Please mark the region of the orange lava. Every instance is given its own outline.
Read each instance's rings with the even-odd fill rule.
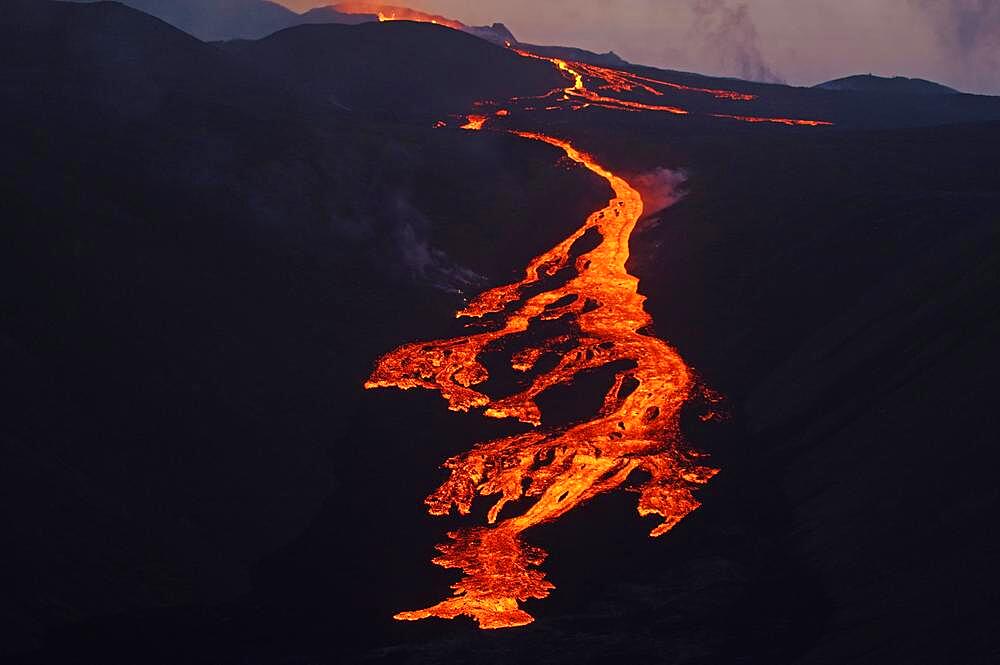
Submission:
[[[524,433],[482,443],[444,462],[450,477],[425,500],[432,515],[469,514],[476,496],[494,497],[484,525],[451,531],[433,563],[463,571],[450,596],[427,608],[395,614],[398,620],[470,616],[484,629],[527,625],[534,619],[520,605],[528,599],[543,599],[554,588],[539,568],[548,554],[524,541],[524,533],[532,527],[554,520],[599,494],[622,487],[637,470],[646,475],[635,483],[639,515],[660,517],[650,536],[661,536],[700,505],[692,493],[718,472],[702,462],[704,456],[686,445],[680,433],[680,411],[696,387],[693,373],[673,347],[647,333],[652,323],[638,289],[638,279],[626,271],[630,236],[643,212],[643,200],[634,187],[565,140],[536,132],[510,131],[523,139],[544,142],[606,181],[614,195],[606,207],[592,213],[572,235],[528,263],[523,280],[484,292],[457,314],[475,321],[475,332],[452,339],[407,344],[382,357],[364,387],[438,390],[453,411],[480,410],[486,417],[515,419],[532,427]],[[726,102],[752,101],[756,96],[733,91],[691,87],[604,67],[541,56],[514,48],[520,56],[548,61],[568,79],[568,85],[540,97],[514,99],[502,107],[495,102],[476,102],[477,113],[465,116],[464,130],[483,130],[488,123],[511,122],[516,111],[576,111],[593,106],[621,111],[689,114],[684,108],[608,96],[587,87],[623,94],[637,90],[656,97],[664,94],[658,87],[709,95]],[[546,426],[536,398],[551,387],[572,383],[581,373],[613,367],[616,374],[598,413],[588,420],[561,427]],[[525,376],[524,388],[515,394],[495,397],[481,389],[490,376],[481,359],[486,352],[506,351],[512,368]],[[830,122],[717,113],[711,117],[754,123],[820,127]],[[387,6],[350,2],[387,20],[399,17],[443,23],[438,17],[415,18],[386,12]],[[711,408],[701,420],[723,419],[717,394],[703,391]],[[597,234],[599,245],[576,256],[573,245],[588,234]],[[536,323],[559,320],[559,332],[544,337]],[[545,100],[542,104],[524,105],[526,99]]]
[[[707,94],[721,100],[734,101],[753,101],[757,95],[722,89],[695,87],[644,76],[630,72],[576,61],[570,62],[556,58],[538,55],[515,47],[508,40],[504,45],[523,57],[549,61],[572,80],[572,85],[563,90],[564,101],[579,100],[569,108],[576,111],[590,106],[627,111],[647,111],[686,115],[688,111],[676,106],[652,104],[606,96],[589,89],[584,82],[585,76],[598,81],[597,88],[620,93],[638,90],[658,97],[665,94],[656,87],[661,86],[683,92]],[[369,14],[377,16],[380,22],[399,20],[431,23],[463,31],[467,26],[459,21],[407,8],[360,0],[350,0],[332,6],[339,12],[351,14]],[[834,124],[826,121],[760,117],[736,114],[710,114],[714,117],[752,123],[771,123],[795,126],[825,126]],[[546,106],[543,110],[558,110],[558,106]],[[465,129],[479,129],[465,125]]]
[[[460,31],[466,26],[462,23],[442,16],[430,14],[407,8],[371,2],[353,1],[343,2],[332,6],[336,11],[347,14],[369,14],[376,15],[380,21],[404,20],[418,22],[426,22],[449,27]]]
[[[722,89],[695,87],[644,76],[630,72],[576,61],[571,62],[556,58],[538,55],[515,47],[508,40],[504,45],[523,57],[545,60],[553,64],[573,82],[563,90],[563,101],[576,101],[569,106],[569,110],[579,110],[591,106],[626,111],[646,111],[685,115],[690,112],[677,106],[652,104],[602,95],[587,87],[584,81],[585,76],[598,82],[597,89],[621,93],[639,90],[655,96],[663,96],[660,86],[683,92],[707,94],[721,100],[732,101],[753,101],[757,95]],[[399,20],[431,23],[463,31],[467,26],[459,21],[407,8],[360,0],[350,0],[332,6],[339,12],[351,14],[369,14],[377,16],[380,22]],[[736,114],[710,114],[714,117],[752,123],[773,123],[794,126],[824,126],[833,124],[826,121],[760,117]],[[561,110],[558,106],[548,105],[543,110]],[[465,125],[463,129],[480,129]]]
[[[783,118],[777,117],[773,118],[722,114],[712,114],[713,117],[737,120],[750,123],[770,123],[781,124],[791,126],[832,126],[833,122],[823,121]]]
[[[487,116],[477,115],[469,115],[465,124],[461,126],[461,129],[470,130],[481,130],[487,120]]]
[[[439,391],[453,411],[480,409],[490,418],[515,418],[536,427],[528,433],[478,444],[470,451],[447,460],[450,478],[426,500],[431,514],[469,513],[476,495],[499,497],[487,513],[488,527],[473,527],[452,532],[434,562],[440,566],[461,569],[465,576],[453,586],[454,595],[433,606],[395,615],[404,620],[468,615],[484,629],[525,625],[533,620],[518,604],[530,598],[543,599],[553,587],[537,568],[546,552],[525,544],[522,535],[528,528],[557,518],[595,496],[622,486],[633,471],[644,470],[650,477],[637,485],[639,514],[661,517],[651,536],[664,534],[699,505],[691,492],[714,476],[717,470],[700,464],[701,455],[685,446],[679,432],[679,412],[694,387],[693,374],[675,350],[661,340],[640,332],[652,323],[638,291],[638,279],[626,271],[630,236],[644,208],[638,191],[566,141],[533,132],[513,132],[521,137],[547,143],[608,182],[615,197],[563,242],[531,261],[521,281],[484,292],[457,314],[461,317],[492,317],[492,330],[453,339],[404,345],[380,359],[365,387],[427,388]],[[590,420],[563,428],[545,428],[535,397],[552,386],[570,383],[582,372],[625,361],[633,366],[619,371],[599,413]],[[479,358],[488,347],[518,344],[533,322],[566,317],[571,333],[528,344],[511,355],[513,369],[533,376],[528,387],[516,394],[496,399],[474,388],[489,378]],[[574,259],[570,254],[574,242],[593,229],[601,235],[600,245]],[[567,268],[572,274],[565,283],[531,294],[528,288]],[[559,358],[551,369],[534,371],[541,358],[551,354]],[[500,519],[506,504],[519,501],[519,513]]]
[[[604,96],[596,93],[585,86],[583,74],[590,66],[583,63],[570,63],[561,59],[542,56],[518,49],[512,49],[523,57],[544,60],[551,63],[572,81],[571,85],[563,89],[563,101],[569,101],[574,98],[578,100],[584,100],[588,105],[592,105],[621,110],[640,110],[666,112],[679,115],[687,115],[687,111],[678,107],[663,105],[654,105]],[[545,110],[554,110],[559,107],[547,106]],[[601,70],[605,68],[593,68],[593,70]],[[617,70],[606,70],[613,73]],[[546,97],[551,96],[550,92]]]
[[[693,87],[671,82],[646,77],[625,71],[578,62],[572,64],[587,75],[606,81],[601,87],[618,92],[627,92],[638,88],[654,95],[660,96],[664,94],[652,86],[663,86],[686,92],[693,92],[711,95],[716,98],[738,101],[751,101],[756,99],[756,95],[727,90]]]
[[[642,76],[629,72],[578,62],[570,62],[556,58],[539,55],[519,49],[512,49],[521,56],[550,62],[571,81],[571,85],[561,90],[563,101],[579,100],[569,106],[572,111],[591,106],[627,111],[644,111],[663,112],[678,115],[687,115],[689,111],[675,106],[651,104],[601,95],[586,87],[585,78],[591,78],[599,81],[598,88],[619,92],[630,92],[638,88],[656,96],[663,96],[662,92],[651,86],[660,85],[682,91],[709,94],[716,98],[731,101],[750,101],[757,99],[755,95],[726,90],[692,87]],[[815,120],[761,117],[732,114],[710,114],[714,117],[753,123],[774,123],[795,126],[830,126],[831,122]],[[556,110],[558,106],[545,106],[544,110]],[[550,97],[557,91],[553,91],[543,97]],[[586,103],[580,104],[579,99]]]

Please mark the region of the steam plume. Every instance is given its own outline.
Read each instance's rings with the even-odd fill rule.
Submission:
[[[683,171],[660,167],[633,177],[631,183],[641,194],[644,204],[644,215],[653,214],[671,206],[682,198],[685,193],[683,187],[687,180],[687,174]]]
[[[996,89],[1000,84],[1000,3],[995,0],[910,0],[911,4],[926,13],[932,22],[943,46],[959,58],[965,73],[967,86],[976,89]]]
[[[729,5],[728,0],[694,0],[691,7],[695,17],[692,29],[694,37],[701,46],[705,56],[716,61],[716,65],[726,73],[745,79],[768,82],[782,82],[763,57],[759,48],[757,31],[746,4]]]

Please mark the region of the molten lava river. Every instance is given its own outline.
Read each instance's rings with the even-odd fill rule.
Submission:
[[[630,236],[643,212],[643,199],[634,187],[567,140],[531,131],[508,129],[518,137],[547,144],[606,181],[615,195],[605,207],[592,213],[573,234],[529,263],[521,281],[492,289],[473,299],[457,316],[470,319],[470,334],[452,339],[407,344],[380,358],[366,388],[437,389],[453,411],[480,409],[487,417],[516,419],[533,427],[525,433],[481,443],[443,463],[451,476],[425,500],[432,515],[447,515],[453,508],[467,516],[477,495],[496,498],[482,524],[450,532],[433,563],[464,573],[447,598],[427,608],[396,614],[397,619],[473,617],[483,629],[526,625],[534,619],[519,604],[529,599],[543,599],[554,588],[538,567],[548,554],[524,540],[527,530],[556,519],[598,495],[622,487],[633,472],[644,471],[637,487],[639,514],[659,516],[650,536],[661,536],[700,505],[692,494],[718,472],[703,462],[704,456],[686,445],[680,433],[680,410],[697,388],[693,372],[673,347],[648,333],[652,322],[638,289],[638,279],[627,271]],[[588,80],[611,94],[640,90],[660,96],[660,87],[710,95],[733,104],[755,98],[738,92],[688,87],[582,63],[544,57],[568,79],[568,86],[543,96],[553,103],[545,109],[577,110],[590,105],[627,111],[687,114],[682,108],[616,98],[588,89]],[[571,383],[579,374],[613,365],[617,373],[598,413],[588,420],[563,427],[544,427],[536,397],[553,386]],[[496,398],[476,389],[489,378],[481,357],[485,351],[527,339],[532,340],[511,355],[512,368],[530,378],[521,392]],[[527,334],[533,322],[558,320],[568,324],[569,333],[538,339]],[[463,130],[483,130],[499,118],[509,122],[512,111],[503,107],[491,115],[467,115]],[[718,114],[721,119],[813,126],[826,122]],[[571,248],[586,234],[599,236],[599,244],[576,257]],[[530,97],[510,101],[519,113],[536,110]],[[523,57],[541,57],[517,50]]]

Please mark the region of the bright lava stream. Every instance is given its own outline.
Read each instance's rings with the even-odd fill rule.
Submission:
[[[597,495],[622,486],[633,471],[642,470],[649,478],[637,485],[639,515],[659,515],[660,521],[650,535],[661,536],[700,505],[692,494],[718,472],[701,462],[704,456],[686,445],[680,433],[680,410],[698,386],[692,372],[672,346],[644,332],[653,323],[638,292],[638,279],[626,271],[630,236],[643,212],[643,201],[636,189],[567,141],[536,132],[512,131],[517,136],[551,145],[607,182],[615,194],[606,207],[591,214],[581,227],[555,247],[532,260],[521,281],[489,290],[471,301],[457,316],[483,320],[488,330],[452,339],[406,344],[380,359],[365,388],[437,389],[453,411],[481,408],[488,417],[517,419],[535,427],[526,433],[486,442],[444,462],[451,476],[425,500],[432,515],[447,515],[453,507],[466,516],[476,495],[499,497],[487,513],[487,524],[452,531],[433,563],[465,573],[450,597],[428,608],[398,613],[395,618],[405,620],[466,615],[476,619],[482,629],[522,626],[534,620],[519,604],[528,599],[544,599],[553,587],[538,568],[547,553],[523,542],[526,529],[556,519]],[[619,71],[516,51],[519,55],[550,61],[571,83],[542,97],[554,99],[557,108],[574,110],[593,105],[625,111],[650,111],[684,115],[685,109],[612,98],[587,89],[584,77],[603,82],[602,89],[621,92],[637,89],[660,96],[655,85],[710,95],[729,102],[752,101],[753,95],[722,90],[689,87]],[[536,397],[555,385],[571,383],[579,374],[614,364],[631,368],[619,370],[598,414],[589,420],[562,428],[543,427]],[[531,342],[512,356],[512,368],[534,377],[522,392],[501,398],[493,398],[475,389],[489,378],[480,356],[499,342],[526,333],[532,322],[560,319],[570,322],[570,333]],[[830,124],[822,121],[718,115],[733,120],[811,126]],[[573,243],[592,230],[601,237],[597,247],[573,258]],[[525,498],[527,506],[519,515],[500,518],[504,505]],[[486,115],[469,115],[462,129],[481,130],[491,119]],[[495,115],[505,118],[510,112],[501,108]],[[705,389],[710,402],[720,399]],[[560,284],[555,275],[571,275]]]
[[[619,373],[596,418],[561,431],[538,431],[484,443],[446,462],[452,477],[427,499],[431,514],[446,515],[453,506],[466,515],[476,494],[501,496],[487,514],[491,527],[474,527],[449,533],[452,542],[439,546],[438,565],[463,569],[466,577],[454,585],[455,595],[427,609],[397,614],[398,619],[453,618],[463,613],[475,618],[483,628],[512,627],[532,622],[532,617],[518,606],[519,601],[547,596],[552,586],[536,568],[546,553],[523,542],[521,535],[527,528],[556,518],[598,494],[619,487],[634,469],[642,469],[652,476],[640,487],[639,514],[660,514],[662,522],[650,535],[662,535],[699,505],[691,492],[717,472],[698,463],[698,454],[684,448],[678,429],[679,412],[693,388],[692,374],[676,351],[662,341],[638,332],[653,322],[643,308],[644,297],[637,293],[638,279],[626,272],[629,237],[644,208],[638,191],[565,141],[540,134],[517,132],[519,136],[549,143],[608,182],[617,196],[564,242],[530,262],[523,281],[486,291],[458,314],[473,318],[501,312],[521,299],[524,288],[558,272],[570,263],[570,246],[592,228],[603,237],[599,246],[574,260],[575,276],[562,286],[531,296],[505,318],[500,329],[450,340],[407,344],[382,358],[365,387],[432,388],[440,391],[454,411],[482,407],[490,417],[512,417],[539,426],[541,416],[534,397],[553,385],[570,382],[580,372],[624,360],[634,361],[635,368]],[[578,332],[570,338],[555,338],[516,353],[513,368],[527,373],[545,353],[560,353],[556,367],[535,377],[528,390],[496,401],[471,387],[489,378],[478,358],[490,343],[525,331],[533,319],[554,319],[568,314],[574,316]],[[532,506],[521,515],[496,522],[502,506],[523,496],[535,498]]]

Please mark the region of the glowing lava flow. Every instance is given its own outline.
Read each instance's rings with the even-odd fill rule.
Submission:
[[[484,524],[452,531],[433,563],[464,572],[449,598],[424,609],[398,613],[397,620],[470,616],[483,628],[504,628],[529,624],[533,619],[519,604],[547,596],[553,586],[539,569],[547,553],[524,542],[523,534],[530,528],[556,519],[597,495],[623,486],[636,470],[646,474],[633,489],[639,494],[638,513],[660,517],[650,536],[663,535],[700,504],[692,494],[718,472],[700,461],[703,456],[685,445],[680,433],[680,411],[696,387],[692,372],[672,347],[647,333],[652,322],[635,278],[626,271],[630,236],[643,212],[643,201],[633,186],[566,141],[536,132],[512,131],[516,136],[549,144],[608,183],[615,196],[606,207],[591,214],[582,226],[555,247],[530,261],[522,281],[488,290],[470,302],[457,316],[483,320],[477,332],[451,339],[407,344],[382,357],[365,385],[369,388],[425,388],[439,391],[453,411],[481,409],[487,417],[516,419],[533,427],[525,433],[481,443],[445,462],[450,477],[425,500],[432,515],[469,514],[476,496],[495,497]],[[724,90],[688,87],[627,72],[513,50],[521,56],[549,61],[570,83],[541,97],[514,99],[501,108],[494,102],[479,102],[482,113],[467,116],[462,129],[479,130],[498,119],[511,120],[511,113],[537,109],[520,103],[527,99],[545,99],[544,110],[575,110],[596,106],[622,111],[652,111],[686,116],[683,108],[611,97],[586,87],[589,81],[599,90],[663,96],[658,87],[709,95],[727,102],[752,101],[755,95]],[[536,398],[552,387],[573,382],[580,374],[604,368],[615,376],[598,413],[592,419],[561,427],[545,427]],[[489,378],[482,355],[498,351],[509,351],[511,367],[526,376],[521,392],[496,398],[479,389]],[[709,116],[752,123],[818,126],[828,122],[716,113]],[[596,247],[577,256],[574,247],[586,235],[600,238]],[[558,321],[558,332],[543,334],[545,321]],[[504,506],[516,501],[516,515]]]
[[[382,4],[375,2],[367,2],[363,0],[351,0],[332,5],[334,10],[346,14],[368,14],[376,16],[380,22],[402,20],[431,23],[446,26],[460,31],[466,27],[463,23],[438,15],[434,15],[403,7]]]
[[[584,71],[582,63],[573,63],[572,68],[567,61],[556,58],[539,56],[529,52],[515,49],[515,52],[524,57],[544,60],[553,64],[565,75],[572,80],[572,84],[562,90],[566,101],[572,98],[582,99],[589,104],[620,110],[640,110],[666,112],[678,115],[686,115],[688,111],[674,106],[654,105],[608,97],[597,93],[585,87],[582,71]]]
[[[833,122],[823,121],[796,119],[776,117],[775,118],[721,114],[712,114],[713,117],[719,118],[736,120],[751,123],[768,123],[781,124],[791,126],[810,126],[814,127],[823,126],[832,126]]]
[[[461,126],[461,129],[472,130],[477,130],[482,129],[487,120],[487,116],[477,115],[468,115],[466,124]]]
[[[707,94],[719,99],[739,101],[750,101],[757,99],[755,95],[727,90],[693,87],[646,77],[629,72],[580,62],[569,62],[555,58],[544,57],[526,51],[514,49],[520,56],[546,60],[551,62],[574,79],[574,84],[571,89],[585,95],[595,95],[583,85],[583,76],[586,75],[604,82],[599,88],[620,92],[628,92],[639,89],[656,96],[662,96],[664,93],[656,89],[654,85],[662,86],[681,91]],[[615,103],[622,103],[623,100],[604,98]]]
[[[512,417],[538,427],[542,417],[534,398],[550,387],[571,382],[579,373],[627,360],[634,367],[619,371],[598,415],[589,421],[559,429],[537,428],[527,433],[479,444],[470,451],[446,461],[451,477],[425,501],[433,515],[447,515],[453,507],[468,515],[475,495],[500,495],[486,516],[491,527],[472,527],[449,533],[451,542],[439,546],[438,566],[461,569],[465,577],[453,586],[454,595],[426,609],[399,613],[396,619],[474,617],[483,629],[525,625],[534,619],[518,605],[529,598],[544,598],[553,587],[537,568],[547,554],[524,543],[521,533],[533,526],[555,519],[596,495],[621,486],[633,471],[644,470],[650,477],[639,485],[639,515],[659,514],[661,521],[650,534],[661,536],[699,505],[691,492],[709,480],[717,471],[699,463],[699,454],[685,447],[679,432],[679,412],[693,389],[692,372],[669,344],[641,332],[652,323],[637,289],[639,280],[626,271],[630,235],[643,211],[643,201],[636,189],[567,142],[538,133],[514,132],[518,136],[550,144],[609,183],[616,197],[603,209],[593,213],[575,233],[530,263],[522,281],[482,293],[457,315],[464,317],[498,316],[497,329],[454,339],[404,345],[381,359],[365,387],[428,388],[438,390],[454,411],[482,408],[489,417]],[[497,400],[473,388],[489,377],[478,357],[501,340],[514,344],[533,322],[564,317],[571,321],[572,333],[529,344],[513,355],[512,367],[530,374],[545,355],[559,356],[554,367],[537,372],[525,391]],[[574,243],[592,229],[601,235],[600,245],[574,259],[570,253]],[[529,296],[530,288],[566,269],[574,273],[565,283]],[[518,515],[497,521],[505,504],[522,498],[531,503]]]
[[[582,104],[578,103],[571,106],[572,110],[593,106],[626,111],[645,111],[664,112],[677,115],[688,115],[688,110],[673,106],[651,104],[609,97],[593,91],[585,85],[585,76],[601,81],[599,88],[620,92],[628,92],[638,89],[656,96],[664,95],[653,86],[658,85],[681,91],[707,94],[719,99],[733,101],[750,101],[757,99],[755,95],[726,90],[692,87],[642,76],[629,72],[578,62],[570,62],[556,58],[538,55],[524,50],[511,49],[523,57],[549,61],[573,83],[568,87],[548,93],[542,97],[549,97],[561,91],[562,101],[583,100]],[[831,122],[817,120],[763,117],[733,114],[712,113],[712,117],[734,120],[750,123],[770,123],[794,126],[830,126]],[[557,110],[559,106],[546,106],[544,110]]]

